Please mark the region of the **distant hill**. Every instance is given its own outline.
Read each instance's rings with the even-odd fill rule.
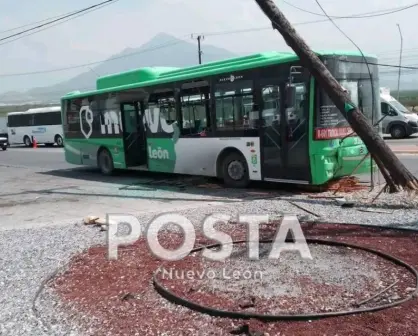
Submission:
[[[119,53],[110,57],[111,60],[102,63],[86,72],[66,81],[47,87],[38,87],[25,92],[8,92],[0,94],[0,103],[22,103],[22,102],[34,104],[41,102],[45,103],[56,102],[64,95],[69,92],[77,90],[84,91],[90,89],[94,89],[97,77],[148,66],[186,67],[198,64],[197,43],[189,42],[178,39],[168,34],[160,33],[148,42],[138,48],[128,48]],[[208,62],[236,57],[237,55],[225,49],[209,45],[205,43],[203,48],[202,62]]]

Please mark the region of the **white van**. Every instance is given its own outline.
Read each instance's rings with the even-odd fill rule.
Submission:
[[[14,112],[8,113],[8,136],[9,144],[24,144],[29,147],[32,146],[32,142],[35,137],[37,143],[53,146],[55,142],[59,147],[63,147],[63,130],[61,118],[61,106],[54,106],[52,107],[36,108],[30,109],[25,112]]]
[[[382,117],[385,116],[382,122],[382,130],[383,134],[390,134],[392,138],[396,138],[398,139],[408,137],[412,134],[418,133],[418,115],[410,111],[394,98],[390,94],[390,88],[380,88],[380,93],[381,109]]]

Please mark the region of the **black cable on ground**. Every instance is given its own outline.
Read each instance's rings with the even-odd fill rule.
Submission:
[[[59,274],[66,269],[71,261],[71,258],[70,260],[54,270],[42,281],[37,290],[32,301],[32,305],[31,309],[33,314],[37,319],[38,321],[42,326],[50,331],[51,329],[50,325],[45,322],[42,317],[41,314],[37,308],[36,305],[38,299],[45,288],[45,286]]]
[[[324,221],[300,221],[301,224],[312,225],[339,225],[356,226],[380,230],[390,230],[399,231],[410,232],[414,232],[418,233],[418,229],[414,228],[387,226],[382,226],[370,224],[359,224],[332,222],[332,223]]]
[[[305,320],[316,319],[363,313],[372,312],[395,307],[408,301],[418,296],[418,272],[415,268],[401,260],[391,255],[369,248],[352,244],[337,241],[307,238],[307,243],[335,246],[342,246],[354,249],[359,249],[379,256],[407,269],[414,275],[416,280],[415,291],[403,299],[392,303],[384,304],[368,308],[358,308],[351,310],[321,313],[289,314],[274,315],[235,311],[222,310],[199,304],[186,299],[175,294],[160,283],[157,277],[158,269],[153,273],[153,283],[154,287],[159,294],[171,302],[211,316],[238,319],[256,319],[266,321],[295,320]],[[221,243],[204,246],[200,246],[192,250],[190,253],[194,253],[202,250],[205,248],[210,248],[221,247]],[[233,241],[233,244],[246,243],[246,240]],[[271,239],[266,240],[260,240],[260,243],[272,243]]]

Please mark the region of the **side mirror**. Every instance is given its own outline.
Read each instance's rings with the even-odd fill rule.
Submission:
[[[288,85],[285,92],[286,94],[286,105],[287,107],[291,107],[295,106],[296,102],[296,87],[292,85]]]

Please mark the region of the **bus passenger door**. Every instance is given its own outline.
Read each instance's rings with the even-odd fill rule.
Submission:
[[[287,90],[291,91],[291,94],[286,94],[285,125],[285,136],[286,140],[284,144],[285,160],[284,164],[285,168],[282,179],[291,180],[296,183],[307,184],[311,182],[311,176],[309,152],[309,91],[309,81],[303,82],[301,81],[295,82],[288,83]]]
[[[126,166],[129,167],[138,166],[146,163],[146,155],[145,157],[142,149],[145,145],[143,136],[142,118],[140,116],[141,111],[138,103],[122,103],[121,108],[123,131],[123,137],[124,147]]]
[[[308,144],[308,119],[309,121],[308,91],[305,84],[297,84],[296,92],[294,102],[289,106],[286,87],[284,81],[280,85],[278,80],[275,84],[265,83],[261,86],[262,108],[261,114],[262,122],[261,144],[263,155],[262,162],[263,180],[274,182],[297,183],[304,184],[310,181],[310,172]]]
[[[281,86],[277,83],[263,83],[261,86],[261,98],[262,102],[261,107],[261,134],[262,158],[262,171],[263,179],[267,181],[277,181],[282,178],[284,167],[285,158],[283,148],[284,134],[282,111],[282,93],[284,86]]]

